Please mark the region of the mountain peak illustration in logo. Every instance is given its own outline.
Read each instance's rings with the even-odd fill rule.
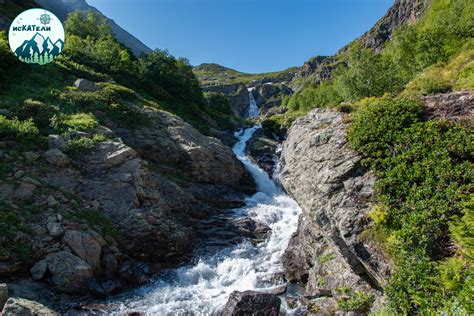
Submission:
[[[57,17],[49,11],[41,9],[30,9],[17,16],[10,27],[9,38],[10,47],[17,58],[26,63],[43,65],[51,62],[60,55],[64,47],[64,43],[65,37],[63,25]]]

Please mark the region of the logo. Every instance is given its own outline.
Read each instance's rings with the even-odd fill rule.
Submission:
[[[26,63],[43,65],[52,62],[61,52],[64,46],[65,34],[63,26],[60,20],[52,13],[43,9],[31,9],[23,12],[14,19],[9,30],[9,43],[11,49],[18,59]]]

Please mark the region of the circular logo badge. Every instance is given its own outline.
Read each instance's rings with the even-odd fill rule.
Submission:
[[[9,30],[9,44],[11,49],[18,59],[26,63],[37,64],[43,65],[52,62],[61,52],[64,46],[65,36],[64,28],[60,20],[52,13],[43,9],[31,9],[23,12],[14,19]]]

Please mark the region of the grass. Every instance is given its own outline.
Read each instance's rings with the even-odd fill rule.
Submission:
[[[297,72],[300,67],[294,67],[281,71],[267,73],[257,74],[242,73],[242,72],[216,64],[202,64],[193,68],[193,71],[203,85],[223,84],[242,83],[247,84],[253,81],[267,79],[284,78],[288,77],[288,74]]]

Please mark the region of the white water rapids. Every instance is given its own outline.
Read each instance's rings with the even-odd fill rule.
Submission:
[[[282,272],[281,258],[291,236],[296,229],[300,209],[296,202],[287,195],[283,191],[269,176],[246,156],[245,151],[246,143],[259,127],[255,126],[234,133],[239,140],[233,148],[235,155],[245,166],[255,180],[258,192],[247,199],[244,207],[234,210],[236,216],[247,216],[266,224],[272,229],[271,236],[264,242],[256,245],[248,241],[229,247],[216,253],[199,258],[196,263],[171,270],[144,287],[138,289],[126,295],[126,299],[121,299],[120,312],[131,311],[138,311],[143,312],[147,315],[215,315],[219,313],[227,302],[230,293],[234,291],[257,290],[267,290],[275,288],[284,283],[280,277],[274,277]],[[284,312],[286,304],[282,304],[282,311]]]

